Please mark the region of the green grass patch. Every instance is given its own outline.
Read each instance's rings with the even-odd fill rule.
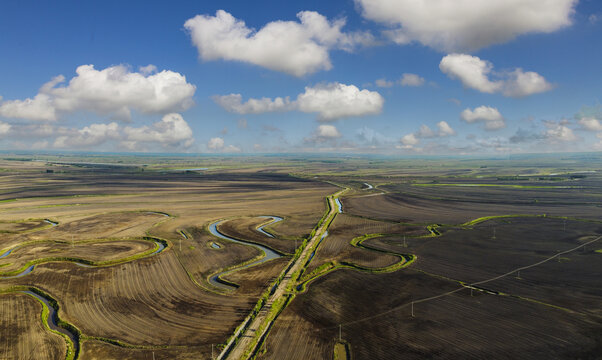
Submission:
[[[519,214],[509,214],[507,215],[498,215],[481,217],[467,222],[462,224],[461,225],[461,226],[468,227],[476,225],[483,222],[491,220],[508,218],[525,217],[546,217],[545,213],[541,215]]]

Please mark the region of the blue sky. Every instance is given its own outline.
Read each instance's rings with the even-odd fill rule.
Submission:
[[[404,154],[471,154],[602,150],[602,62],[602,3],[591,0],[461,0],[448,7],[446,0],[426,0],[418,7],[411,1],[360,0],[295,2],[269,1],[172,2],[134,1],[73,2],[27,1],[4,3],[0,24],[0,149],[16,149],[222,153],[322,152]]]

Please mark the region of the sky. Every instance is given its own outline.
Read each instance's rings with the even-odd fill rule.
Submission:
[[[107,1],[98,2],[78,1],[24,1],[3,3],[0,19],[0,147],[5,150],[203,153],[331,153],[405,155],[462,155],[602,151],[602,2],[595,0],[429,0],[231,1]]]

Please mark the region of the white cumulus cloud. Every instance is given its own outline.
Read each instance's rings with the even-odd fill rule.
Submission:
[[[60,86],[65,80],[63,75],[58,76],[42,86],[36,97],[23,100],[11,100],[0,102],[0,116],[10,118],[44,121],[53,121],[58,119],[60,113],[67,113],[79,111],[88,111],[103,115],[110,115],[116,118],[129,120],[132,110],[147,114],[159,114],[185,110],[194,104],[192,98],[197,87],[188,83],[183,75],[176,72],[165,70],[158,72],[147,66],[140,72],[130,72],[126,66],[120,65],[114,66],[101,70],[96,70],[93,65],[81,65],[76,70],[77,75],[70,80],[68,84]],[[155,71],[155,73],[149,75],[148,71]]]
[[[401,141],[402,144],[408,147],[413,147],[413,146],[418,144],[420,141],[413,132],[402,137],[400,141]]]
[[[451,78],[460,80],[464,86],[470,88],[486,93],[501,93],[505,96],[516,97],[523,97],[552,90],[554,86],[548,82],[544,77],[534,72],[524,72],[521,68],[517,68],[511,71],[499,72],[493,72],[493,64],[476,56],[464,54],[451,54],[442,58],[439,66],[440,70]],[[491,81],[490,76],[496,77]]]
[[[486,130],[496,130],[504,128],[506,126],[504,117],[500,113],[497,108],[486,106],[480,106],[472,110],[467,108],[461,112],[460,116],[462,120],[463,120],[469,123],[483,122]]]
[[[80,129],[64,128],[59,128],[49,133],[56,132],[60,135],[54,140],[53,147],[61,149],[89,149],[95,146],[101,145],[110,141],[114,141],[124,148],[131,150],[150,149],[151,151],[158,148],[171,149],[185,149],[190,147],[194,142],[193,132],[180,114],[171,113],[163,116],[161,120],[149,126],[134,127],[130,126],[120,126],[117,122],[92,124]]]
[[[338,130],[334,125],[327,124],[323,124],[318,126],[316,130],[313,132],[311,136],[304,139],[305,143],[311,143],[315,144],[319,143],[332,142],[338,138],[342,136]]]
[[[416,74],[408,73],[404,73],[399,81],[402,86],[409,86],[416,87],[424,85],[425,79]]]
[[[224,10],[218,10],[215,16],[198,15],[186,21],[184,26],[190,34],[193,45],[197,48],[201,60],[216,60],[220,59],[245,62],[297,76],[301,76],[321,70],[328,70],[332,68],[328,50],[335,48],[349,51],[359,44],[366,44],[372,42],[372,36],[366,33],[344,33],[341,29],[346,23],[345,19],[329,20],[321,14],[311,11],[302,11],[297,14],[299,21],[278,21],[270,22],[257,31],[246,26],[245,22],[236,18]]]
[[[329,83],[305,88],[305,92],[298,95],[295,101],[278,97],[274,99],[266,98],[248,100],[243,103],[241,94],[233,94],[213,97],[214,101],[228,111],[240,114],[256,114],[277,111],[298,111],[318,114],[318,119],[322,121],[333,121],[341,118],[372,115],[380,113],[384,103],[384,99],[378,92],[365,89],[361,90],[355,86],[338,83]]]
[[[450,136],[455,135],[455,130],[445,121],[441,121],[437,123],[438,131],[439,136]]]
[[[12,126],[10,124],[3,122],[0,121],[0,136],[4,136],[4,135],[8,134],[11,129]]]
[[[355,0],[365,18],[387,25],[390,30],[386,31],[393,41],[402,44],[417,41],[427,46],[447,52],[464,51],[472,51],[495,44],[505,43],[523,34],[536,33],[550,33],[567,26],[571,24],[571,18],[578,0],[412,0]]]
[[[602,131],[602,122],[596,118],[595,117],[583,116],[578,122],[582,127],[583,129],[591,131]]]
[[[193,133],[187,122],[183,118],[180,114],[174,113],[170,113],[162,117],[161,121],[155,122],[152,126],[134,127],[125,127],[124,132],[128,142],[145,143],[158,143],[165,147],[190,147],[194,141]]]
[[[267,98],[255,99],[251,98],[245,102],[242,101],[242,95],[238,94],[228,94],[230,95],[218,96],[214,96],[212,97],[215,102],[223,108],[230,112],[241,114],[259,114],[267,112],[284,111],[290,110],[294,108],[294,104],[291,104],[290,98],[284,98],[278,97],[274,99]]]
[[[507,78],[504,83],[503,95],[513,97],[523,97],[552,90],[553,89],[553,85],[547,82],[545,78],[537,73],[529,71],[524,73],[522,69],[518,68],[507,74]]]
[[[227,145],[226,147],[225,141],[223,138],[219,137],[214,137],[209,140],[206,147],[214,152],[233,153],[238,153],[242,151],[239,147],[232,145]]]
[[[92,124],[81,129],[76,130],[72,129],[71,130],[63,129],[63,132],[68,131],[70,135],[63,135],[56,138],[53,147],[62,149],[73,148],[84,148],[98,145],[112,139],[118,139],[121,135],[119,130],[119,126],[115,121],[108,124]]]
[[[331,125],[327,125],[325,124],[323,125],[319,125],[316,133],[318,137],[329,138],[336,138],[341,137],[341,135],[335,126]]]
[[[0,101],[0,117],[18,119],[24,119],[36,121],[53,121],[57,119],[56,109],[53,105],[50,97],[45,94],[38,94],[33,98],[29,98],[22,100],[14,100]]]
[[[552,127],[549,127],[545,134],[546,138],[552,142],[571,142],[577,140],[577,136],[574,134],[573,130],[564,125],[559,124]]]
[[[417,138],[427,138],[442,137],[451,136],[455,135],[455,130],[445,121],[441,121],[436,124],[437,128],[437,131],[433,131],[428,125],[422,124],[418,131],[413,134]]]
[[[491,93],[497,92],[501,89],[502,85],[500,81],[494,82],[490,81],[489,74],[494,66],[491,63],[474,56],[463,54],[451,54],[442,58],[439,67],[441,71],[453,79],[458,79],[462,82],[464,86],[478,90],[482,92]]]
[[[455,130],[445,121],[441,121],[436,124],[438,129],[435,131],[425,124],[421,125],[418,131],[406,135],[401,138],[400,141],[403,145],[402,148],[407,149],[414,149],[415,145],[419,144],[421,139],[426,139],[438,137],[443,137],[452,136],[456,134]]]
[[[320,120],[327,121],[339,119],[339,118],[361,116],[377,114],[381,112],[384,102],[384,98],[377,92],[364,89],[362,91],[353,85],[347,85],[339,83],[332,83],[324,85],[320,85],[313,87],[306,87],[305,92],[299,95],[297,99],[297,103],[299,110],[303,112],[318,113]]]
[[[223,148],[225,143],[223,139],[219,137],[215,137],[210,139],[207,145],[208,148],[214,150],[219,150]]]

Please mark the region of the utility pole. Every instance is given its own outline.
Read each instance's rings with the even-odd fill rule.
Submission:
[[[211,359],[213,360],[214,358],[214,344],[211,344]]]
[[[406,248],[407,246],[406,241],[406,237],[404,234],[403,243],[403,247]]]
[[[153,350],[152,354],[153,360],[155,360],[155,355]]]
[[[339,328],[339,342],[343,341],[342,340],[342,326],[340,323]]]
[[[414,317],[414,302],[412,302],[411,305],[411,316]]]

